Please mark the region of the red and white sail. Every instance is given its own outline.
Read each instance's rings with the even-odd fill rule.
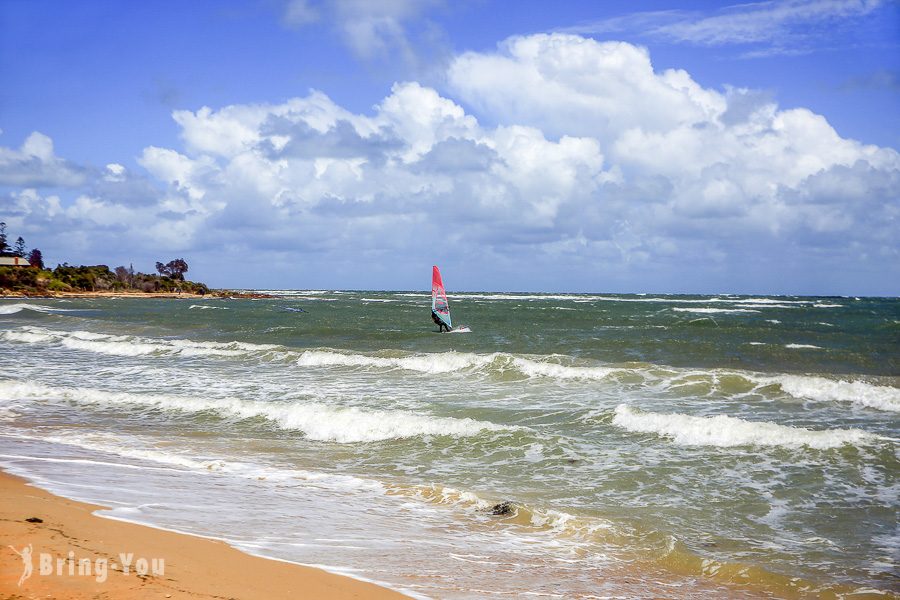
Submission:
[[[450,328],[452,329],[451,317],[447,298],[439,269],[437,266],[433,266],[432,287],[432,310],[434,314]]]

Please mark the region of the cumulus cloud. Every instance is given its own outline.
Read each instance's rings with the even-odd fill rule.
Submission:
[[[669,69],[661,73],[654,73],[648,50],[623,42],[600,42],[574,35],[540,34],[507,39],[495,53],[465,53],[454,60],[448,71],[449,87],[469,104],[493,119],[536,125],[553,136],[568,133],[588,134],[605,140],[613,139],[628,129],[639,127],[646,131],[667,131],[677,126],[706,122],[726,108],[721,94],[700,87],[684,70]]]
[[[39,132],[34,132],[27,137],[18,150],[0,146],[0,185],[58,187],[74,187],[86,182],[86,170],[56,156],[51,138]]]
[[[840,137],[823,117],[805,109],[781,110],[769,94],[752,90],[703,88],[683,70],[654,71],[647,49],[620,42],[599,42],[570,34],[539,35],[507,39],[495,52],[461,54],[450,66],[445,93],[414,82],[399,83],[367,114],[350,112],[319,91],[278,104],[246,104],[173,113],[184,143],[182,148],[147,147],[138,160],[146,175],[132,173],[117,163],[92,172],[92,178],[71,198],[42,196],[39,184],[12,193],[3,200],[19,224],[80,231],[82,243],[106,250],[126,238],[130,248],[191,252],[213,269],[226,262],[231,284],[262,285],[316,281],[318,285],[409,287],[424,265],[438,261],[465,275],[461,287],[557,288],[633,289],[722,289],[790,291],[794,276],[818,277],[819,291],[835,291],[830,284],[885,284],[884,272],[897,274],[899,153]],[[2,150],[6,153],[36,152],[52,163],[45,143],[43,149]],[[852,269],[857,280],[841,274]]]

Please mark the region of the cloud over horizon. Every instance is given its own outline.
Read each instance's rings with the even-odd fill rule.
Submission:
[[[61,260],[156,260],[184,254],[199,278],[227,286],[425,287],[420,271],[435,262],[449,266],[459,289],[586,289],[620,291],[734,291],[898,294],[898,233],[900,153],[839,136],[824,117],[804,108],[780,109],[772,98],[755,90],[705,88],[682,69],[654,70],[648,49],[625,42],[601,42],[576,35],[558,33],[510,37],[491,52],[467,52],[452,58],[442,91],[414,81],[400,82],[365,115],[342,107],[321,91],[273,104],[244,104],[173,111],[183,145],[171,148],[146,146],[137,161],[144,173],[113,164],[102,167],[74,165],[55,155],[51,139],[35,131],[18,149],[0,148],[0,183],[8,190],[0,202],[9,230]],[[300,25],[317,16],[300,2],[295,17]]]

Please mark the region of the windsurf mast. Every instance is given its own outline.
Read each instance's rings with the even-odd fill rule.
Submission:
[[[432,313],[445,324],[448,328],[452,329],[451,319],[448,301],[439,269],[436,265],[433,266],[432,287]]]

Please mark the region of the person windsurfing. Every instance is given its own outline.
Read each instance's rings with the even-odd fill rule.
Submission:
[[[432,319],[439,327],[439,332],[443,333],[446,328],[447,333],[451,329],[441,320],[436,312],[432,309]]]
[[[449,333],[452,329],[452,325],[447,297],[444,288],[440,272],[437,266],[433,266],[432,289],[432,319],[439,327],[439,332],[443,333],[445,329]]]

